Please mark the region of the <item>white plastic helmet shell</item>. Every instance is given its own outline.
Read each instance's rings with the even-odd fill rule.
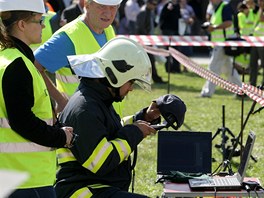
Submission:
[[[145,90],[150,91],[151,89],[151,63],[149,57],[143,47],[139,44],[133,40],[125,37],[115,37],[106,43],[94,56],[97,61],[100,68],[107,78],[110,84],[114,87],[120,87],[130,80],[135,80],[135,82]]]
[[[118,5],[123,1],[121,0],[92,0],[95,2],[99,4],[106,5],[115,6],[113,5]]]
[[[30,11],[38,13],[45,13],[44,1],[42,0],[0,0],[0,12],[9,11]]]

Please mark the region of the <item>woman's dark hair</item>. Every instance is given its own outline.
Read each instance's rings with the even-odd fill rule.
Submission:
[[[34,14],[33,12],[27,11],[8,11],[4,12],[0,12],[0,48],[1,50],[14,47],[14,44],[12,38],[11,39],[13,25],[19,20],[29,20]]]

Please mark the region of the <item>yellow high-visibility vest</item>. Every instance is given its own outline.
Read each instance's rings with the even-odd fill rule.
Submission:
[[[217,29],[211,32],[211,41],[216,42],[221,42],[225,41],[225,38],[227,38],[233,35],[234,35],[234,27],[232,24],[231,26],[225,29]],[[219,25],[223,23],[222,17],[222,13],[223,9],[226,4],[225,2],[222,2],[218,9],[217,10],[212,16],[210,21],[212,25]],[[225,30],[225,35],[224,33]]]
[[[61,32],[65,32],[71,40],[75,48],[75,51],[76,55],[85,54],[91,54],[96,52],[101,48],[90,30],[85,23],[78,18],[64,26],[56,32],[55,31],[55,35],[60,33]],[[73,95],[73,94],[76,90],[79,84],[79,80],[77,76],[73,74],[70,68],[64,67],[63,67],[56,72],[56,81],[57,87],[60,92],[65,93],[68,98]],[[109,40],[115,37],[115,33],[112,27],[113,26],[110,26],[104,30],[107,40]]]
[[[76,55],[85,54],[91,54],[97,52],[101,48],[100,46],[94,37],[92,33],[85,23],[78,18],[67,24],[57,31],[56,30],[55,35],[60,33],[65,32],[71,40],[74,45]],[[56,71],[56,81],[57,89],[62,93],[68,98],[72,96],[76,90],[79,84],[79,80],[77,76],[73,74],[70,68],[64,67]],[[115,33],[113,27],[109,26],[104,30],[106,37],[107,41],[108,41],[115,37]],[[124,104],[124,100],[123,102],[113,103],[113,105],[117,113],[122,117],[122,112]]]
[[[0,81],[0,147],[0,169],[20,171],[29,173],[29,179],[19,187],[20,189],[46,186],[50,186],[54,184],[56,172],[56,154],[53,148],[42,146],[32,142],[22,137],[10,127],[7,115],[5,103],[4,102],[2,86],[2,81]],[[48,124],[52,124],[52,111],[50,99],[45,83],[41,75],[37,70],[32,62],[17,49],[11,48],[1,51],[0,60],[0,78],[1,80],[7,67],[18,57],[22,57],[32,77],[34,96],[34,105],[32,108],[33,113]]]

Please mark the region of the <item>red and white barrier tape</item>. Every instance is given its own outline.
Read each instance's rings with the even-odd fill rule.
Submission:
[[[255,101],[263,106],[264,106],[264,98],[263,91],[260,89],[251,85],[250,85],[243,83],[242,88],[244,93],[249,97]]]
[[[217,42],[213,42],[209,41],[207,36],[174,36],[152,35],[117,35],[120,36],[125,36],[138,42],[144,45],[166,46],[224,46],[245,47],[263,47],[264,45],[264,37],[245,36],[241,37],[247,41],[233,41]]]
[[[169,48],[169,51],[174,58],[183,65],[190,70],[202,77],[223,88],[227,90],[236,94],[243,95],[243,92],[241,87],[240,87],[236,84],[230,82],[220,77],[216,74],[215,73],[204,68],[200,66],[190,59],[178,51],[173,48]]]
[[[166,57],[170,55],[169,51],[164,49],[153,47],[151,47],[143,45],[144,48],[147,52],[152,54]]]
[[[167,56],[171,54],[173,58],[174,58],[183,65],[191,71],[192,71],[203,78],[223,88],[224,89],[236,94],[243,95],[244,93],[249,97],[254,100],[258,103],[264,106],[264,91],[258,88],[248,84],[242,83],[242,87],[240,87],[236,84],[230,82],[222,78],[213,72],[206,69],[202,67],[180,52],[171,47],[167,50],[151,47],[145,46],[144,47],[148,53],[151,53],[156,55]]]

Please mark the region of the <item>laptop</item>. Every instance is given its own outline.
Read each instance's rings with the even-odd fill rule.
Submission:
[[[206,173],[211,172],[212,140],[212,132],[200,132],[178,131],[158,131],[157,150],[157,173],[158,177],[160,176],[171,175],[173,171],[178,171],[186,173]]]
[[[242,184],[246,171],[247,167],[248,169],[248,164],[252,151],[256,136],[255,136],[254,132],[250,131],[248,136],[247,139],[242,156],[240,165],[238,169],[238,172],[231,176],[222,177],[214,176],[208,178],[202,179],[189,179],[189,185],[192,190],[237,190],[241,189]]]

